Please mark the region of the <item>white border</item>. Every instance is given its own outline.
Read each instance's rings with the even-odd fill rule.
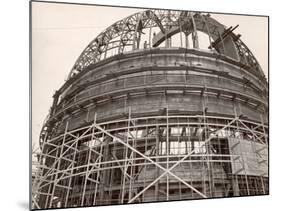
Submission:
[[[1,165],[0,184],[1,198],[0,210],[11,210],[15,211],[28,209],[28,185],[29,177],[28,173],[29,169],[28,163],[29,133],[29,60],[29,10],[28,1],[3,1],[1,4],[1,58],[0,84],[1,96],[0,106],[1,116],[0,156]],[[280,38],[280,13],[278,5],[278,1],[273,1],[257,0],[253,1],[239,0],[232,1],[226,0],[158,0],[159,1],[145,0],[139,1],[133,0],[91,0],[76,0],[80,3],[109,4],[124,6],[136,6],[175,9],[181,9],[207,11],[233,13],[257,14],[270,16],[270,114],[270,196],[204,200],[146,204],[136,205],[114,206],[96,207],[95,210],[137,210],[151,209],[158,210],[192,210],[196,211],[201,210],[226,210],[230,211],[245,210],[266,210],[274,208],[280,208],[280,177],[281,173],[279,152],[281,148],[281,142],[278,136],[280,111],[280,84],[281,72],[279,64]],[[65,209],[71,211],[88,210],[94,208],[84,208],[82,209]],[[75,2],[77,1],[67,0],[69,2]]]

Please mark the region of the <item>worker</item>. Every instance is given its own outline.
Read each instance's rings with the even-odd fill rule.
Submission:
[[[147,47],[147,41],[145,41],[144,44],[144,49],[148,48]]]

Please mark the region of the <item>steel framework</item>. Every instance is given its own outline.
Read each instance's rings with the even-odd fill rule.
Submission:
[[[82,53],[72,69],[66,82],[54,95],[54,101],[41,133],[37,169],[32,186],[32,201],[34,209],[61,207],[69,207],[132,203],[171,200],[238,196],[268,194],[268,85],[263,73],[255,57],[241,40],[239,35],[234,34],[235,27],[227,28],[206,14],[183,11],[159,10],[148,10],[128,17],[113,24],[93,40]],[[209,50],[200,49],[199,30],[209,36]],[[175,41],[177,34],[179,39]]]

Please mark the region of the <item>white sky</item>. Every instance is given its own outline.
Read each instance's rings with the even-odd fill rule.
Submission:
[[[33,142],[38,142],[39,134],[44,120],[48,113],[53,100],[52,97],[55,91],[61,87],[75,62],[86,46],[102,31],[113,23],[134,13],[142,11],[141,9],[134,9],[111,7],[104,7],[66,4],[57,4],[34,2],[32,4],[32,138]],[[239,27],[233,32],[242,34],[241,38],[258,60],[267,78],[268,70],[268,26],[267,18],[261,17],[213,14],[211,16],[226,26],[235,26],[239,23]]]

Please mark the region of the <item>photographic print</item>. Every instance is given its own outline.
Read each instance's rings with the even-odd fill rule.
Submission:
[[[269,195],[268,146],[268,114],[269,110],[268,93],[268,16],[227,14],[195,11],[154,8],[141,8],[31,1],[31,46],[32,128],[31,203],[32,209],[67,208],[202,199],[265,195]]]

